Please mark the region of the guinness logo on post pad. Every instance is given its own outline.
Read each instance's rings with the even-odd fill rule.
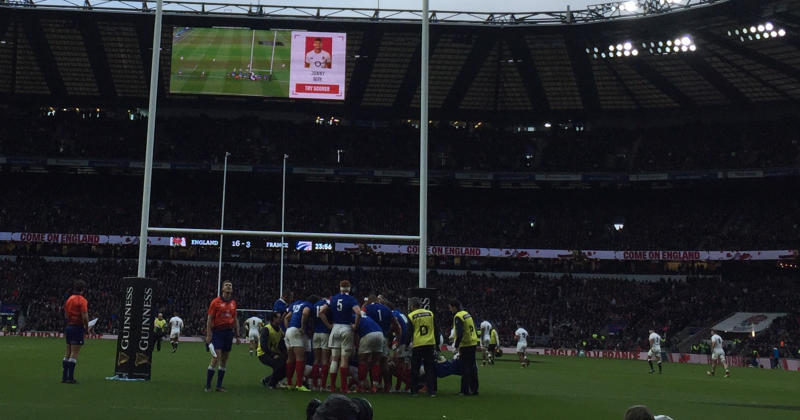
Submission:
[[[128,354],[123,352],[119,352],[118,355],[117,362],[117,366],[121,366],[127,364],[129,360],[129,358]]]
[[[150,360],[147,354],[137,352],[136,355],[135,366],[139,367],[138,366],[151,363],[150,362]]]

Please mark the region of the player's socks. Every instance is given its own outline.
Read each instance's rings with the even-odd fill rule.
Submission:
[[[69,371],[68,364],[68,358],[64,357],[62,361],[62,382],[66,382],[68,379],[68,369]]]
[[[303,387],[304,385],[304,380],[303,382],[305,367],[305,361],[296,361],[295,366],[296,373],[297,377],[295,382],[297,387]]]
[[[381,379],[381,368],[379,364],[375,364],[372,368],[370,373],[372,384],[373,392],[377,391],[377,387],[380,383]]]
[[[312,366],[311,376],[312,386],[313,388],[317,388],[319,383],[320,365],[316,363],[315,362]]]
[[[340,367],[340,376],[341,392],[343,393],[347,393],[348,391],[347,382],[349,370],[348,366],[342,366],[344,367]],[[335,381],[335,378],[332,378],[332,381],[334,381]],[[332,382],[332,388],[335,384]]]
[[[360,392],[362,388],[363,387],[366,380],[368,369],[365,363],[359,363],[358,370],[358,388]]]
[[[217,389],[222,388],[222,385],[226,370],[223,366],[218,369],[217,384]]]
[[[322,371],[320,372],[321,380],[321,388],[323,389],[325,388],[327,383],[328,373],[330,369],[330,366],[331,365],[327,364],[322,366]],[[335,383],[335,379],[334,382],[332,383]]]
[[[650,369],[650,373],[653,373],[654,372],[653,365],[652,361],[650,360],[648,360],[648,362]]]
[[[660,360],[657,364],[659,372],[660,373],[662,373],[662,363]]]
[[[292,377],[293,377],[296,364],[292,362],[287,362],[286,365],[286,372],[287,386],[291,387],[292,381]]]
[[[67,380],[70,381],[74,381],[74,373],[76,365],[76,359],[72,358],[68,358],[67,361]]]
[[[214,376],[215,371],[214,367],[213,367],[209,365],[208,367],[207,374],[206,389],[210,389],[211,387],[211,383]]]
[[[338,373],[336,372],[331,372],[330,375],[331,384],[330,385],[330,392],[335,393],[336,383]]]

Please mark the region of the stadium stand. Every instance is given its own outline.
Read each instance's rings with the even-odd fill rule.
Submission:
[[[669,189],[640,187],[600,187],[572,190],[553,188],[529,190],[436,187],[431,189],[429,226],[432,244],[454,246],[512,247],[572,249],[769,249],[794,248],[800,241],[800,202],[795,195],[784,193],[797,187],[794,179],[774,180],[735,180],[693,183]],[[8,174],[0,181],[12,206],[0,208],[0,231],[111,234],[138,234],[140,181],[132,176],[29,174]],[[416,187],[400,185],[366,185],[359,183],[310,183],[301,178],[291,178],[287,188],[287,228],[302,231],[408,234],[416,230]],[[152,226],[213,227],[219,224],[219,176],[202,172],[175,174],[158,171],[154,178]],[[280,225],[280,186],[278,176],[230,174],[225,225],[240,229],[277,229]],[[621,217],[625,227],[619,232],[611,225]]]
[[[793,118],[757,122],[697,122],[655,127],[589,127],[571,122],[534,132],[520,132],[524,127],[477,127],[461,122],[458,128],[444,124],[431,130],[430,168],[438,170],[470,170],[568,172],[637,172],[706,169],[742,169],[796,167],[800,164],[800,126]],[[418,166],[418,130],[408,124],[381,128],[364,128],[323,124],[282,122],[249,117],[226,119],[202,116],[164,118],[158,122],[158,138],[155,160],[172,162],[217,163],[227,150],[236,164],[280,165],[283,153],[290,154],[292,166],[412,169]],[[62,158],[141,160],[144,153],[145,120],[128,120],[127,114],[108,116],[91,109],[63,111],[47,108],[34,114],[18,115],[13,111],[0,116],[0,156]]]

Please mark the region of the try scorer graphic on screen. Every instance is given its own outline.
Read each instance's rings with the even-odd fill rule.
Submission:
[[[346,33],[303,32],[296,31],[292,33],[291,50],[291,62],[289,98],[302,98],[344,100],[344,93]]]

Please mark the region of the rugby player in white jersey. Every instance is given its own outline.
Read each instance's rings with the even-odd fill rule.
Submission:
[[[515,332],[515,338],[517,341],[517,346],[516,350],[522,367],[527,367],[530,363],[526,352],[528,344],[527,342],[528,332],[522,327],[520,323],[517,323],[517,329]]]
[[[486,366],[488,359],[488,348],[490,344],[490,333],[492,329],[492,324],[487,320],[483,320],[480,325],[481,334],[480,339],[480,344],[482,351],[482,366]]]
[[[654,373],[653,361],[656,361],[658,366],[659,374],[663,373],[662,372],[661,347],[660,348],[661,339],[660,335],[650,328],[649,332],[649,336],[648,340],[650,345],[647,358],[650,368],[649,372],[650,374]]]
[[[184,325],[183,320],[179,317],[177,311],[169,321],[168,324],[170,327],[170,341],[172,348],[172,353],[176,352],[178,347],[179,337]]]
[[[245,321],[245,325],[248,330],[249,356],[253,356],[255,350],[259,340],[259,333],[260,329],[263,325],[263,320],[256,316],[252,316]]]
[[[725,371],[724,377],[729,377],[730,373],[723,348],[723,340],[714,330],[710,330],[712,335],[710,340],[711,342],[711,371],[707,371],[708,376],[714,376],[716,367],[721,363]]]

